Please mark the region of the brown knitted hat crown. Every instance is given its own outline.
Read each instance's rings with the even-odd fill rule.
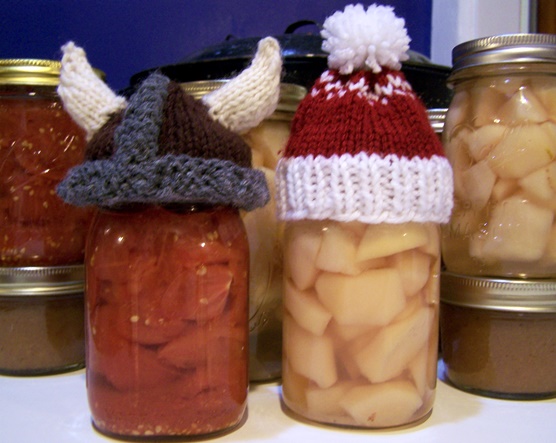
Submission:
[[[162,115],[163,119],[158,140],[158,156],[169,154],[177,155],[184,154],[205,159],[216,158],[232,161],[240,166],[251,167],[251,150],[241,136],[223,127],[209,116],[206,105],[195,99],[184,91],[178,83],[171,81],[168,85],[168,95],[163,108]],[[122,122],[124,111],[112,116],[109,120],[93,137],[86,148],[86,160],[96,160],[111,157],[115,151],[114,134],[116,129]]]
[[[251,150],[242,137],[211,118],[205,105],[183,91],[179,85],[156,71],[144,81],[130,99],[129,105],[125,110],[113,115],[92,138],[87,147],[86,160],[83,164],[73,168],[58,188],[58,192],[65,201],[77,205],[89,205],[112,206],[127,203],[152,203],[156,204],[189,203],[221,204],[251,210],[264,205],[269,199],[269,193],[264,173],[251,168]]]

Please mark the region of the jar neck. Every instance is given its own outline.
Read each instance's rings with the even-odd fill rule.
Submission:
[[[517,63],[503,63],[478,65],[454,71],[450,76],[447,81],[448,86],[453,88],[463,82],[470,80],[474,80],[479,78],[503,76],[544,76],[549,75],[554,76],[556,71],[556,65],[552,63]]]
[[[0,84],[0,99],[20,99],[33,100],[40,99],[42,100],[47,99],[55,101],[60,101],[56,91],[56,86],[19,85]]]
[[[200,203],[181,203],[159,204],[135,203],[127,203],[106,207],[100,207],[99,210],[104,212],[123,213],[137,213],[149,210],[161,209],[178,214],[186,214],[190,213],[201,212],[218,208],[217,206]]]

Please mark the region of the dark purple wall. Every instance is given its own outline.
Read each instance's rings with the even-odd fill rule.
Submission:
[[[127,86],[131,75],[143,70],[180,61],[187,55],[208,46],[220,43],[229,35],[241,38],[283,34],[288,25],[299,20],[307,19],[322,23],[326,17],[351,2],[335,0],[281,0],[277,1],[247,0],[0,0],[0,58],[33,58],[60,59],[60,45],[71,39],[84,47],[92,64],[107,73],[107,81],[114,90]],[[387,0],[380,3],[394,6],[397,15],[405,18],[409,35],[412,39],[411,48],[428,56],[430,52],[431,0]]]

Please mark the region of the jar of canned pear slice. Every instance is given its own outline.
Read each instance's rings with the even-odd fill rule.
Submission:
[[[275,170],[278,160],[290,134],[291,121],[299,103],[306,93],[306,88],[295,84],[282,83],[280,87],[280,100],[274,113],[258,125],[242,135],[252,150],[252,166],[264,172],[271,195],[271,201],[263,207],[250,212],[241,211],[242,219],[247,231],[250,253],[249,304],[249,326],[250,348],[249,365],[250,381],[263,382],[276,379],[281,376],[282,360],[282,299],[283,277],[282,267],[283,257],[283,226],[276,220],[274,194]],[[228,80],[202,80],[182,83],[182,87],[190,94],[198,98],[224,85]]]
[[[454,208],[450,222],[443,231],[443,258],[448,271],[468,275],[528,278],[533,277],[548,278],[556,275],[556,35],[534,34],[496,36],[478,39],[456,46],[453,51],[453,69],[449,81],[455,92],[447,114],[443,135],[444,148],[454,170]]]

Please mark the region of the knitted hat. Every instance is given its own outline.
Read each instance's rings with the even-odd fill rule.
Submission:
[[[188,95],[179,85],[156,71],[150,75],[127,101],[113,93],[94,75],[83,50],[70,42],[63,47],[64,54],[58,91],[68,112],[86,130],[89,141],[83,163],[70,170],[57,189],[58,195],[67,202],[78,206],[93,205],[112,207],[135,203],[162,204],[188,204],[197,203],[232,206],[248,211],[265,205],[270,197],[264,172],[251,168],[251,150],[238,133],[256,126],[273,112],[278,103],[281,68],[280,49],[275,39],[267,38],[259,43],[257,54],[249,67],[219,91],[214,92],[201,102]]]
[[[365,223],[448,222],[453,204],[452,170],[441,145],[428,120],[426,109],[400,71],[402,61],[406,60],[409,41],[402,19],[395,16],[392,7],[372,5],[366,9],[360,4],[347,6],[343,12],[336,12],[323,23],[323,50],[329,53],[327,70],[316,81],[311,91],[300,104],[293,120],[290,138],[278,164],[276,177],[278,217],[283,220],[330,219],[341,221],[357,220]]]

